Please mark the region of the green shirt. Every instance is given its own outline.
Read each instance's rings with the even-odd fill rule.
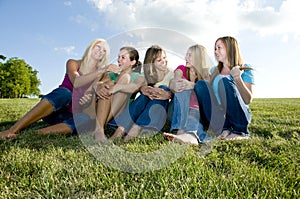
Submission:
[[[119,75],[119,74],[111,72],[109,72],[109,75],[112,82],[115,82]],[[131,82],[134,82],[137,77],[141,75],[141,73],[136,72],[132,72],[131,77]]]

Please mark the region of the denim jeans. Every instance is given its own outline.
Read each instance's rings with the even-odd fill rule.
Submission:
[[[247,135],[249,135],[248,126],[250,124],[251,120],[251,112],[249,106],[245,104],[238,90],[232,77],[230,75],[230,78],[223,78],[219,83],[219,94],[221,101],[222,105],[226,107],[225,110],[226,110],[225,121],[224,125],[223,130],[229,130],[233,133]]]
[[[146,128],[156,129],[156,130],[160,131],[163,127],[165,123],[167,115],[167,111],[169,102],[169,100],[152,100],[148,97],[142,94],[140,94],[138,98],[133,101],[122,113],[115,118],[109,122],[109,125],[116,126],[120,126],[124,127],[126,132],[128,132],[133,124]],[[169,91],[169,87],[163,85],[158,87],[168,91]]]
[[[51,125],[59,124],[60,123],[64,123],[71,128],[73,134],[77,133],[76,132],[75,123],[74,125],[73,115],[70,111],[71,104],[72,100],[72,93],[69,89],[61,87],[55,89],[51,92],[43,97],[42,100],[44,99],[48,101],[52,104],[54,112],[47,116],[43,118],[44,119],[42,120]]]
[[[234,81],[231,76],[228,78],[223,78],[219,81],[218,92],[221,100],[221,104],[219,105],[215,96],[213,90],[211,86],[208,82],[201,80],[197,82],[194,88],[198,101],[199,105],[200,115],[200,120],[206,130],[207,129],[219,135],[223,130],[229,130],[234,133],[240,134],[249,135],[248,126],[251,120],[251,113],[249,108],[243,101],[238,91]]]
[[[174,105],[173,109],[173,113],[171,127],[171,131],[175,129],[183,129],[186,125],[188,119],[190,100],[191,90],[185,90],[181,92],[176,92],[174,93],[173,104]]]
[[[180,129],[187,133],[191,133],[195,135],[200,143],[204,142],[210,139],[208,135],[204,130],[203,126],[200,121],[200,114],[199,109],[192,108],[188,107],[190,106],[190,100],[191,90],[186,90],[184,91],[175,93],[173,101],[174,101],[174,110],[172,119],[171,130],[178,129]]]

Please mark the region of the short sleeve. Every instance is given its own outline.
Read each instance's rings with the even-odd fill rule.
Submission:
[[[241,76],[242,80],[245,82],[252,84],[254,84],[254,77],[253,70],[244,70]],[[247,64],[244,65],[244,66],[252,68],[251,65]]]

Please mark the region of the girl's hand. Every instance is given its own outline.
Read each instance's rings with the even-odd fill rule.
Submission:
[[[93,85],[93,88],[96,94],[98,99],[109,99],[111,95],[109,88],[110,90],[110,86],[107,84],[102,82],[98,82],[94,87]]]
[[[241,78],[242,71],[241,71],[239,66],[234,66],[231,70],[230,75],[231,73],[231,75],[235,80]]]
[[[122,71],[119,66],[118,66],[114,64],[110,64],[106,66],[105,69],[106,72],[111,72],[115,73],[120,74]]]
[[[177,79],[179,80],[175,80],[174,89],[175,92],[181,92],[181,91],[193,89],[194,85],[195,84],[191,84],[191,82],[185,79]]]
[[[142,86],[140,90],[142,94],[150,98],[151,98],[151,91],[152,87],[150,86],[145,85],[143,86]]]
[[[79,103],[81,106],[85,106],[89,105],[92,99],[92,95],[93,97],[92,91],[89,91],[87,92],[80,98]]]
[[[170,91],[165,91],[164,89],[155,87],[151,87],[151,89],[149,89],[150,95],[149,97],[152,101],[153,99],[158,100],[166,100],[170,98]]]

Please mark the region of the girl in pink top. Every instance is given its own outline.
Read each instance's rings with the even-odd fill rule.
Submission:
[[[199,80],[209,80],[209,75],[210,67],[207,63],[206,59],[206,50],[203,46],[199,45],[194,45],[189,47],[185,57],[186,65],[181,65],[177,67],[174,73],[174,79],[170,83],[170,87],[174,93],[174,110],[172,118],[171,131],[177,131],[177,134],[193,133],[193,134],[197,135],[197,131],[203,131],[203,135],[204,133],[202,124],[200,122],[200,117],[199,108],[196,96],[193,90],[195,83]],[[197,138],[202,142],[204,140],[201,138]],[[168,138],[168,133],[163,135]]]
[[[66,73],[63,81],[61,85],[43,97],[39,103],[35,106],[11,127],[7,130],[0,133],[0,138],[15,138],[18,132],[32,124],[42,119],[50,125],[37,131],[41,134],[54,133],[74,133],[76,130],[73,118],[72,110],[71,106],[76,103],[72,97],[73,90],[76,90],[87,87],[96,80],[101,78],[106,71],[110,71],[117,72],[119,69],[113,65],[105,66],[108,62],[110,49],[107,43],[104,39],[94,39],[87,48],[81,60],[69,59],[66,64]]]

